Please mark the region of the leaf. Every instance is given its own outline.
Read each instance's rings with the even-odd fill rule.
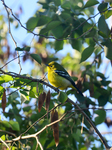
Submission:
[[[0,120],[0,125],[2,123],[5,127],[10,128],[10,125],[8,121],[3,121],[1,122]]]
[[[28,96],[26,97],[24,94],[21,93],[20,97],[21,103],[21,104],[26,103],[24,102],[30,99],[28,98],[27,97],[30,97]]]
[[[2,76],[1,76],[4,81],[6,82],[13,81],[13,77],[9,75],[4,75]]]
[[[84,6],[83,8],[85,8],[93,6],[99,3],[97,0],[88,0]]]
[[[2,106],[3,114],[5,112],[6,104],[6,93],[4,88],[4,92],[2,98]]]
[[[16,47],[15,50],[18,51],[24,51],[24,48]]]
[[[61,8],[66,9],[70,9],[71,8],[71,4],[70,1],[65,1],[61,6]]]
[[[46,97],[46,93],[44,92],[40,94],[38,102],[38,112],[40,112],[44,102]]]
[[[19,122],[16,122],[12,120],[10,121],[9,122],[10,126],[11,124],[12,129],[16,131],[20,131],[20,127],[18,123]]]
[[[112,43],[111,39],[107,39],[103,42],[102,43],[103,47],[104,45],[104,51],[105,55],[108,59],[112,60]]]
[[[29,52],[31,47],[27,46],[24,48],[24,52],[25,51]]]
[[[90,57],[94,50],[94,47],[90,46],[85,49],[84,50],[82,53],[82,55],[80,63],[81,63]]]
[[[38,17],[31,17],[26,23],[27,30],[28,29],[32,31],[33,31],[36,26],[37,28],[37,24],[39,19]]]
[[[63,35],[63,27],[64,26],[60,25],[51,30],[52,34],[57,38],[61,38]]]
[[[41,29],[39,34],[43,34],[55,28],[61,24],[61,21],[54,21],[50,22],[50,23],[46,25],[47,26]]]
[[[105,95],[102,95],[98,97],[98,100],[99,106],[103,106],[106,105],[109,100],[109,96]]]
[[[104,15],[103,15],[99,18],[98,23],[98,27],[100,31],[104,33],[108,38],[109,35],[109,29],[107,23],[106,23]]]
[[[107,19],[112,16],[112,10],[109,10],[104,13],[105,19]]]
[[[104,122],[106,117],[106,113],[105,110],[97,110],[94,112],[98,115],[95,119],[95,123],[96,125],[100,124]]]
[[[62,102],[63,104],[67,99],[68,98],[66,94],[67,93],[65,93],[61,91],[60,90],[58,97],[58,101]]]
[[[37,18],[39,18],[37,25],[37,26],[41,26],[46,24],[51,21],[51,18],[47,16],[41,15]]]
[[[59,18],[61,22],[67,24],[65,23],[69,24],[72,24],[73,23],[72,16],[68,13],[62,12],[60,16],[59,17]]]
[[[55,46],[54,50],[55,49],[57,51],[62,50],[63,49],[64,41],[57,41],[56,39],[54,47]]]
[[[108,3],[104,2],[102,3],[98,6],[99,13],[100,12],[101,12],[107,9]]]
[[[48,111],[49,110],[50,100],[50,90],[49,90],[46,96],[46,97],[45,109]]]
[[[40,64],[41,64],[42,60],[40,56],[37,54],[30,54],[30,56]]]
[[[80,40],[75,39],[70,41],[73,49],[78,50],[76,51],[80,51],[82,46],[82,41]]]
[[[26,47],[20,48],[21,47],[16,47],[15,50],[18,51],[28,51],[29,52],[31,47],[27,46]]]

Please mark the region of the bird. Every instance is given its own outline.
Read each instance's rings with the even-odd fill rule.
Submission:
[[[55,87],[59,88],[61,90],[65,90],[69,87],[78,91],[79,94],[84,97],[84,95],[82,93],[77,87],[75,83],[71,77],[68,73],[63,67],[63,66],[58,63],[54,61],[51,62],[47,64],[45,65],[47,65],[48,75],[48,79],[51,84]]]

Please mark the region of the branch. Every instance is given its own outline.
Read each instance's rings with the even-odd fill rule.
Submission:
[[[10,150],[11,150],[7,143],[3,140],[0,138],[0,141]]]
[[[47,113],[49,113],[53,110],[57,108],[57,107],[61,105],[61,103],[59,104],[58,105],[54,107],[50,110],[44,115],[36,121],[24,132],[19,136],[21,136],[26,133],[38,122],[46,116],[49,114]]]
[[[46,82],[41,79],[36,79],[34,78],[21,75],[14,72],[7,72],[3,71],[0,67],[0,72],[2,72],[4,74],[14,77],[19,77],[19,78],[31,80],[33,82],[39,82],[53,89],[57,92],[59,93],[59,89],[54,87],[55,86],[53,86]]]
[[[58,41],[65,40],[74,40],[78,39],[84,35],[88,32],[92,30],[92,29],[89,30],[81,35],[80,37],[76,38],[72,38],[68,37],[66,38],[58,39],[53,36],[46,36],[41,34],[37,34],[32,31],[31,30],[26,28],[21,22],[14,14],[11,8],[10,8],[5,4],[4,0],[0,0],[3,2],[4,7],[9,9],[13,17],[18,21],[22,28],[23,28],[31,33],[35,36],[39,36],[43,37],[47,39],[51,39],[49,38],[54,39]],[[99,12],[93,16],[88,18],[88,19],[81,23],[78,27],[71,31],[72,32],[78,29],[84,24],[91,19],[94,18],[101,13],[105,12],[110,9],[112,8],[112,7],[108,7],[106,10]]]
[[[37,145],[36,150],[38,147],[38,143],[41,149],[42,150],[43,150],[43,148],[39,140],[38,139],[37,135],[36,137]]]
[[[34,138],[38,137],[36,136],[38,135],[42,132],[47,128],[53,125],[54,124],[59,122],[63,120],[62,119],[70,112],[65,113],[60,119],[59,119],[45,126],[39,131],[34,134],[29,135],[25,136],[20,137],[22,136],[21,135],[16,138],[13,138],[15,139],[4,141],[7,143],[11,143],[15,141],[18,141],[22,139]]]
[[[93,128],[100,138],[102,143],[103,143],[106,149],[109,148],[110,148],[103,137],[102,136],[98,129],[96,127],[90,119],[82,109],[74,102],[70,99],[69,100],[69,97],[67,101],[74,105],[86,119]],[[13,77],[17,77],[30,80],[33,82],[39,82],[43,84],[48,86],[53,89],[58,93],[59,93],[59,89],[58,89],[47,83],[40,79],[35,79],[30,77],[19,75],[21,74],[17,74],[13,72],[12,73],[8,72],[6,72],[0,69],[0,71],[4,74],[5,74],[9,75]],[[18,138],[20,139],[20,137],[23,139],[27,137],[26,136],[22,137],[21,136],[19,137],[15,139],[19,139]],[[32,137],[32,135],[30,136],[29,134],[28,138]],[[46,128],[50,125],[46,126],[44,127]],[[41,131],[40,129],[39,134]]]
[[[2,66],[1,69],[3,68],[11,62],[20,57],[24,57],[23,56],[19,56],[23,54],[22,53],[20,55],[16,57],[6,63],[4,63],[6,64]]]
[[[6,6],[4,0],[1,0],[4,6],[7,13],[8,19],[9,33],[15,45],[16,48],[17,46],[17,44],[11,32],[10,24],[9,13],[8,8],[10,11],[9,7]],[[22,68],[20,62],[19,52],[17,50],[18,62],[20,68],[19,75],[21,72]]]
[[[101,141],[104,145],[106,149],[107,150],[112,147],[108,146],[107,142],[105,140],[99,131],[94,124],[86,114],[77,104],[70,99],[69,100],[69,97],[67,101],[74,105],[78,110],[79,108],[79,110],[81,113],[86,119],[93,128],[100,138]]]

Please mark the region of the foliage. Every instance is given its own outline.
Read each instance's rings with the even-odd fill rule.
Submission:
[[[109,28],[107,20],[112,14],[111,6],[111,2],[103,2],[101,3],[96,0],[88,0],[86,3],[82,0],[53,0],[55,1],[47,0],[40,0],[37,2],[42,8],[36,12],[34,16],[30,17],[26,23],[26,27],[22,26],[30,33],[40,38],[34,38],[32,46],[30,45],[24,44],[22,48],[16,47],[13,53],[7,39],[8,39],[7,34],[8,30],[4,31],[3,27],[5,24],[5,20],[3,15],[0,16],[0,31],[4,33],[0,35],[0,41],[6,41],[6,51],[4,51],[5,44],[0,46],[0,58],[1,62],[0,69],[0,97],[1,101],[0,106],[3,110],[2,116],[6,118],[4,121],[1,116],[0,125],[0,138],[5,141],[10,140],[9,146],[13,149],[23,149],[28,148],[32,150],[38,149],[38,150],[42,149],[41,146],[46,150],[65,149],[85,150],[89,148],[93,150],[102,150],[106,148],[105,144],[100,141],[99,137],[92,132],[90,125],[78,109],[73,106],[70,102],[66,101],[68,96],[74,95],[77,101],[77,103],[94,123],[96,126],[107,121],[105,107],[107,103],[112,104],[111,95],[112,89],[110,83],[111,83],[100,68],[104,62],[103,61],[104,58],[102,54],[105,54],[105,56],[111,63],[112,59],[112,53],[111,49],[112,45],[112,29]],[[66,93],[61,91],[59,93],[58,89],[52,90],[53,88],[49,90],[50,85],[45,82],[45,77],[41,81],[40,76],[43,77],[46,71],[46,65],[42,65],[54,60],[54,61],[58,60],[68,71],[75,81],[77,80],[77,87],[84,93],[85,91],[85,97],[83,98],[75,91],[68,89]],[[6,60],[11,56],[15,57],[16,53],[20,51],[24,52],[23,56],[20,60],[27,63],[27,60],[31,60],[35,66],[30,75],[26,74],[22,75],[15,73],[7,72],[7,67]],[[55,54],[62,50],[66,44],[70,44],[75,53],[71,56],[71,51],[63,57]],[[25,135],[32,135],[40,131],[42,131],[34,137],[30,138],[22,139]],[[58,122],[58,124],[50,125],[51,122],[55,121],[62,117]],[[10,22],[18,21],[14,14],[14,19],[10,18]],[[88,108],[103,108],[92,111]],[[31,78],[32,74],[36,79],[38,74],[38,81]],[[10,141],[19,136],[20,139],[15,141]],[[98,22],[95,22],[95,17],[99,15]],[[4,149],[4,145],[0,144],[0,149]],[[52,49],[54,49],[56,53],[52,54]],[[95,143],[96,140],[99,144],[97,147]],[[94,120],[92,114],[97,117]],[[88,91],[90,96],[86,96]],[[31,51],[31,47],[33,48],[33,52]],[[56,112],[56,116],[52,117]],[[98,12],[96,14],[96,7]],[[30,105],[32,101],[33,105]],[[45,130],[40,130],[45,128]],[[106,122],[107,126],[108,122]]]

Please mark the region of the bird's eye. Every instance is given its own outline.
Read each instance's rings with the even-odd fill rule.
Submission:
[[[52,64],[50,67],[52,68]]]

